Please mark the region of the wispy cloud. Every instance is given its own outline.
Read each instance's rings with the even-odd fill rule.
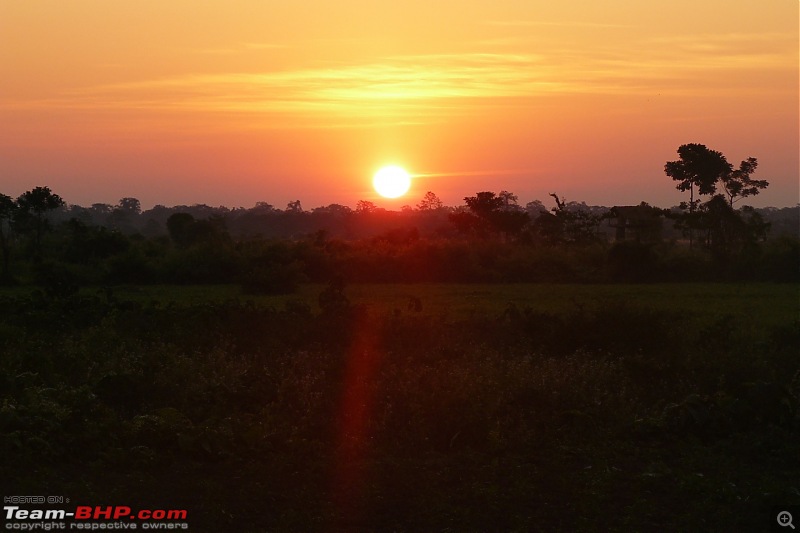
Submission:
[[[262,73],[203,74],[100,86],[75,91],[63,102],[66,106],[111,108],[120,107],[309,114],[330,114],[367,118],[405,118],[409,120],[452,114],[454,100],[487,101],[498,98],[533,96],[538,93],[569,89],[546,74],[546,68],[537,57],[517,54],[463,54],[456,55],[398,56],[376,63]]]
[[[484,23],[489,26],[512,27],[541,27],[545,26],[566,27],[601,28],[631,28],[636,26],[611,23],[605,23],[585,21],[566,21],[510,20],[491,20]]]
[[[797,34],[775,32],[755,34],[751,33],[737,33],[708,34],[672,35],[652,37],[649,42],[655,45],[666,47],[676,51],[680,51],[703,55],[712,55],[723,58],[733,56],[773,56],[779,53],[792,50],[797,54]]]
[[[310,124],[327,127],[343,127],[389,123],[417,124],[441,120],[452,115],[474,113],[500,105],[526,106],[537,98],[551,94],[589,93],[594,94],[688,93],[699,94],[703,90],[721,90],[717,79],[733,72],[740,74],[759,70],[796,68],[796,52],[787,52],[785,35],[755,37],[741,34],[649,38],[638,44],[640,49],[600,44],[591,49],[552,49],[540,54],[512,53],[472,53],[393,56],[364,64],[336,64],[302,69],[254,73],[198,74],[97,86],[72,91],[61,98],[35,102],[0,102],[0,107],[72,108],[188,112],[263,113],[294,118],[278,123]],[[281,46],[268,43],[241,43],[237,49],[265,49]],[[724,90],[736,90],[735,83]]]

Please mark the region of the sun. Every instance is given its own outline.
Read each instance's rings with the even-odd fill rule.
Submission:
[[[382,196],[388,198],[397,198],[403,195],[409,190],[411,183],[411,178],[408,172],[399,166],[392,165],[383,167],[376,172],[373,177],[373,185],[376,191]]]

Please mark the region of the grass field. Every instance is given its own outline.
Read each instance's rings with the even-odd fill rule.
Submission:
[[[83,504],[187,507],[192,531],[656,531],[755,531],[768,529],[773,505],[800,505],[800,422],[797,397],[800,387],[798,285],[665,284],[661,285],[351,285],[343,289],[347,302],[319,307],[324,286],[306,285],[296,294],[277,297],[241,295],[238,286],[129,286],[105,290],[85,288],[77,295],[55,299],[20,287],[0,291],[0,487],[4,494],[62,494]]]
[[[422,305],[421,313],[428,315],[447,315],[455,317],[496,315],[502,313],[510,304],[540,312],[567,313],[582,309],[594,309],[624,304],[647,309],[689,313],[702,319],[730,315],[769,325],[800,319],[800,286],[793,284],[750,283],[746,284],[706,283],[683,284],[429,284],[356,284],[347,286],[345,293],[352,303],[365,305],[375,312],[408,311],[410,298],[418,298]],[[197,304],[235,300],[251,302],[280,309],[288,302],[303,302],[317,310],[317,297],[324,285],[306,284],[296,294],[273,296],[244,295],[236,285],[188,286],[121,286],[114,289],[114,294],[121,298],[142,302],[157,301],[161,303]],[[98,289],[83,289],[88,294]]]

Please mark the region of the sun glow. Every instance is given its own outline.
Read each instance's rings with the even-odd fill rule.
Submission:
[[[383,167],[374,174],[373,181],[373,185],[376,191],[382,196],[388,198],[397,198],[403,195],[409,190],[411,183],[411,179],[409,173],[401,167],[392,165]]]

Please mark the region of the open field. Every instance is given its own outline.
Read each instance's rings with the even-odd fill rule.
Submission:
[[[797,394],[800,390],[798,285],[679,285],[351,285],[342,290],[308,284],[297,294],[278,297],[242,296],[237,287],[130,286],[54,298],[21,288],[0,292],[0,484],[4,494],[62,494],[84,504],[187,508],[192,531],[717,531],[767,530],[772,506],[800,504],[800,448]]]
[[[355,284],[347,286],[346,295],[352,304],[361,304],[378,313],[399,311],[406,312],[411,298],[418,298],[422,305],[420,314],[457,317],[476,316],[492,316],[503,313],[510,304],[536,311],[563,314],[583,308],[596,309],[623,304],[655,310],[685,313],[704,319],[730,315],[753,321],[761,325],[774,325],[800,318],[800,285],[767,283],[671,283],[664,284]],[[155,302],[188,305],[234,301],[252,301],[258,305],[282,309],[290,302],[302,302],[318,310],[317,298],[325,285],[305,284],[295,294],[271,296],[242,294],[238,285],[200,285],[192,286],[158,285],[122,286],[113,288],[113,294],[118,298],[144,303]],[[30,288],[0,289],[0,294],[24,296],[30,293]],[[100,289],[84,288],[82,294],[101,294]]]

